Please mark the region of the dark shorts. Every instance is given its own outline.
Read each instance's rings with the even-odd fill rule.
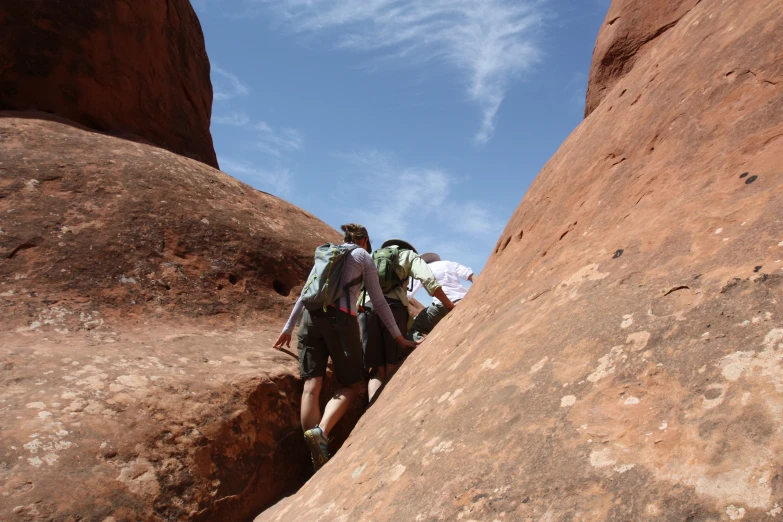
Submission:
[[[434,302],[423,310],[415,317],[411,330],[413,340],[418,341],[423,340],[424,336],[430,333],[435,326],[450,312],[443,304]],[[455,303],[459,301],[458,299]]]
[[[326,312],[318,310],[312,312],[305,310],[298,332],[298,348],[301,379],[326,376],[328,358],[332,359],[337,380],[344,386],[350,386],[362,380],[362,348],[358,323],[356,317],[329,307]]]
[[[403,361],[410,352],[406,348],[399,346],[384,325],[379,315],[371,308],[367,307],[364,312],[359,314],[359,322],[361,327],[364,369],[369,369],[381,367],[387,364],[397,365]],[[402,334],[406,332],[408,323],[408,309],[399,301],[392,299],[388,301],[397,326]]]

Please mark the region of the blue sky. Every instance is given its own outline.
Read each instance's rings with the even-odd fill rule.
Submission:
[[[193,0],[204,31],[211,64],[214,94],[212,132],[221,170],[259,189],[277,195],[311,212],[334,227],[350,221],[366,225],[376,248],[388,237],[407,238],[420,252],[432,251],[481,271],[504,227],[537,173],[582,119],[587,78],[596,37],[611,0]]]

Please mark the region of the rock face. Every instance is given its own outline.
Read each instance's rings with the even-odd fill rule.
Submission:
[[[74,520],[158,521],[167,520],[245,520],[298,484],[308,474],[309,460],[298,423],[301,385],[295,377],[297,365],[293,358],[270,348],[275,331],[202,330],[178,327],[119,328],[115,324],[112,329],[99,328],[86,335],[80,332],[37,334],[0,332],[3,395],[0,414],[3,430],[0,471],[0,519],[5,521]]]
[[[783,514],[783,223],[783,67],[779,35],[783,33],[783,0],[762,0],[751,11],[744,2],[699,2],[647,46],[604,91],[601,103],[572,134],[538,176],[506,228],[491,259],[469,294],[407,361],[351,435],[344,448],[296,494],[260,515],[257,520],[516,520],[539,521],[598,520],[779,520]],[[672,13],[669,2],[655,1],[648,9]],[[620,14],[635,3],[619,1],[611,9]],[[608,26],[598,38],[607,41]]]
[[[58,114],[93,129],[142,140],[217,167],[217,161],[209,131],[212,97],[210,70],[200,23],[188,0],[136,0],[132,2],[117,0],[81,0],[77,4],[52,0],[31,0],[22,2],[6,1],[0,7],[0,110],[35,110]]]
[[[646,49],[655,47],[655,40],[669,30],[701,0],[672,0],[667,2],[640,0],[613,1],[607,15],[604,26],[601,30],[594,50],[586,100],[585,117],[592,113],[607,93],[630,71],[635,62]]]
[[[254,189],[202,163],[155,147],[100,134],[58,117],[38,113],[0,112],[0,438],[0,519],[16,522],[46,520],[246,520],[303,482],[311,467],[299,424],[300,385],[296,355],[270,349],[310,268],[315,245],[340,239],[335,230],[295,206]],[[348,430],[360,411],[354,410],[341,429]]]
[[[4,326],[35,328],[43,325],[72,329],[98,324],[102,321],[91,313],[98,310],[102,317],[115,316],[127,324],[137,320],[175,318],[186,321],[250,324],[262,317],[288,315],[294,294],[291,288],[301,284],[311,267],[315,245],[340,238],[335,231],[308,213],[276,197],[258,191],[222,173],[189,159],[149,146],[94,133],[64,121],[19,117],[19,113],[0,112],[0,260],[0,278],[4,305],[2,312]]]

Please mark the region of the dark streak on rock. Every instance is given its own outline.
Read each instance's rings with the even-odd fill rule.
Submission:
[[[690,289],[690,287],[686,285],[678,285],[673,287],[666,291],[663,295],[663,297],[667,296],[677,291],[686,289]]]
[[[20,251],[33,248],[38,246],[44,239],[40,237],[36,237],[19,245],[6,256],[7,259],[11,259],[15,257]]]

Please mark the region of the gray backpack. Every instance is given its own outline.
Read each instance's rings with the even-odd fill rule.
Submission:
[[[343,274],[346,256],[359,246],[354,244],[338,245],[328,243],[318,247],[315,252],[313,267],[306,283],[301,292],[301,300],[305,308],[309,311],[321,309],[325,312],[328,306],[338,302],[341,297],[345,295],[346,309],[350,310],[348,287],[357,284],[361,279],[361,275],[352,281],[343,282]]]

